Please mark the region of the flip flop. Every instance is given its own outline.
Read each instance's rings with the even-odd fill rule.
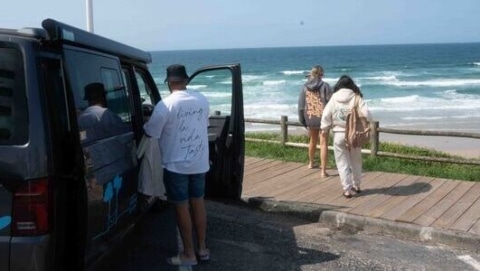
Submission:
[[[206,250],[206,253],[204,254],[197,254],[197,259],[200,261],[209,261],[210,259],[210,252],[207,248]]]
[[[175,266],[194,266],[198,264],[197,260],[182,259],[179,254],[178,256],[171,257],[167,259],[167,263],[170,265]]]
[[[355,193],[359,194],[363,191],[358,187],[354,187],[356,186],[352,187],[352,189]]]
[[[347,198],[352,198],[352,193],[351,195],[350,191],[345,191],[343,194],[344,197]]]

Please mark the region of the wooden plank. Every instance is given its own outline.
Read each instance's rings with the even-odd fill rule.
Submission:
[[[442,199],[428,210],[429,211],[424,213],[413,222],[417,224],[426,226],[430,226],[441,216],[453,205],[471,188],[472,184],[464,182],[456,181],[447,181],[447,183],[457,183],[457,186],[452,190]]]
[[[438,197],[437,190],[442,188],[446,180],[430,178],[430,182],[425,182],[425,189],[419,193],[411,197],[407,200],[398,205],[398,210],[396,207],[383,215],[382,214],[382,218],[398,221],[411,223],[431,207],[431,199],[436,197],[436,200],[442,200],[437,198]],[[444,191],[443,193],[448,193],[448,191]]]
[[[282,176],[280,182],[276,179],[273,183],[268,182],[268,184],[277,187],[277,182],[286,184],[280,189],[272,189],[268,194],[273,196],[277,196],[284,191],[289,192],[284,190],[285,186],[295,186],[301,184],[302,181],[309,182],[315,172],[314,170],[306,168],[303,164],[299,163],[288,163],[297,166],[290,171],[291,172],[286,173]],[[251,190],[255,184],[251,183],[244,184],[244,189],[243,196],[264,196],[257,191]],[[256,178],[255,174],[252,178]]]
[[[305,202],[314,202],[319,199],[322,203],[327,203],[323,199],[326,194],[327,195],[334,193],[341,193],[341,188],[339,185],[339,177],[335,176],[335,177],[330,176],[324,179],[326,180],[315,182],[314,186],[300,194],[292,198],[290,200]]]
[[[253,164],[260,161],[265,160],[264,158],[254,157],[245,157],[245,161],[244,164],[245,168],[248,167]]]
[[[447,229],[476,201],[480,196],[480,183],[466,182],[464,183],[473,184],[471,188],[453,205],[439,218],[431,226]]]
[[[365,197],[370,196],[368,201],[364,201],[364,203],[357,206],[348,211],[348,212],[353,214],[364,215],[376,206],[382,203],[390,198],[389,194],[394,193],[398,186],[409,185],[413,180],[408,175],[396,174],[390,174],[385,177],[389,178],[384,181],[393,184],[392,186],[386,186],[382,188],[366,190],[362,192],[361,197]]]
[[[480,235],[480,219],[476,221],[474,225],[470,228],[469,233],[476,234],[476,235]]]
[[[452,224],[449,228],[450,229],[463,231],[468,232],[480,217],[480,199],[477,198],[477,200],[459,217],[456,222]]]
[[[389,210],[387,210],[379,217],[381,218],[393,221],[395,221],[407,211],[430,195],[434,191],[443,184],[443,182],[434,178],[430,177],[422,177],[417,180],[417,184],[422,184],[422,187],[419,187],[415,194],[411,195],[412,196],[403,197],[403,200],[395,203],[395,206],[390,206]]]
[[[270,188],[278,182],[282,182],[284,179],[286,174],[293,170],[298,169],[299,165],[292,163],[284,163],[260,172],[255,175],[255,178],[259,180],[256,182],[249,182],[249,186],[244,188],[245,192],[249,194],[255,193],[255,191],[261,191],[267,189],[271,191],[274,189]]]
[[[455,188],[459,184],[456,182],[449,182],[443,179],[438,179],[443,182],[438,188],[433,191],[430,195],[410,209],[397,219],[397,221],[407,222],[411,223],[415,223],[414,221],[423,214],[427,212],[436,204],[444,198],[449,192]],[[428,225],[418,224],[421,225],[426,226]]]
[[[254,163],[245,168],[245,172],[244,173],[245,175],[249,175],[251,173],[255,173],[269,167],[269,165],[275,165],[283,162],[280,161],[278,160],[264,159],[266,160],[261,160]]]
[[[336,193],[327,193],[323,198],[322,196],[322,201],[327,201],[331,202],[340,199],[342,203],[345,198],[343,195],[343,188],[338,174],[334,174],[336,175],[331,175],[331,177],[335,177],[335,182],[337,183],[338,189],[334,190],[338,192]],[[379,184],[376,184],[375,179],[376,181],[379,176],[384,176],[389,173],[379,172],[366,172],[362,173],[362,186],[366,187],[367,189]],[[372,183],[370,186],[370,182]]]
[[[260,165],[266,162],[268,162],[272,160],[273,159],[255,158],[251,158],[253,159],[248,159],[249,162],[245,164],[244,165],[245,169],[251,169],[256,167],[256,165]]]
[[[362,174],[362,184],[361,182],[362,193],[353,197],[353,198],[349,199],[349,207],[353,208],[361,204],[365,200],[367,200],[367,198],[371,198],[371,194],[366,192],[377,188],[384,187],[385,183],[383,180],[392,180],[388,175],[390,173],[378,172],[368,172]],[[346,197],[344,198],[341,190],[340,194],[336,193],[331,195],[328,199],[330,203],[334,205],[339,204],[344,205]],[[341,183],[338,178],[338,184],[341,189]]]
[[[318,172],[315,172],[310,169],[307,171],[299,171],[304,173],[299,173],[297,180],[292,181],[284,183],[282,187],[275,190],[273,195],[278,198],[283,200],[290,199],[291,196],[296,194],[298,190],[299,191],[303,191],[305,186],[314,186],[317,182],[317,177]],[[319,182],[325,181],[324,179]]]
[[[265,185],[269,185],[268,183],[270,182],[272,178],[275,178],[280,170],[280,169],[286,167],[282,164],[278,164],[271,167],[266,168],[263,170],[258,172],[254,175],[249,175],[251,176],[247,177],[245,183],[244,181],[244,186],[243,190],[248,194],[250,189],[255,189],[259,186]]]
[[[266,166],[263,170],[257,171],[255,175],[254,175],[256,179],[263,180],[274,178],[285,173],[295,169],[299,167],[297,164],[291,163],[280,162],[280,163],[274,165],[269,163],[267,168]]]
[[[270,188],[271,192],[276,195],[277,195],[283,192],[287,188],[292,186],[296,186],[294,185],[299,182],[307,176],[311,177],[308,180],[315,177],[315,171],[312,171],[312,169],[305,168],[302,164],[299,168],[297,164],[297,168],[294,169],[281,175]]]
[[[393,208],[404,200],[409,196],[410,196],[425,188],[427,186],[422,182],[417,181],[421,178],[418,176],[407,176],[402,182],[396,185],[387,191],[385,196],[386,200],[378,202],[381,204],[377,204],[372,208],[364,213],[367,216],[375,217],[379,217],[385,212]]]
[[[302,196],[305,191],[308,191],[319,184],[320,183],[326,182],[330,178],[321,179],[323,180],[318,180],[316,175],[310,175],[305,178],[307,181],[300,184],[296,186],[292,189],[282,194],[277,196],[282,198],[283,200],[294,201],[299,197]]]
[[[259,179],[258,176],[259,173],[269,169],[269,168],[274,167],[282,163],[282,162],[273,160],[269,161],[267,159],[267,162],[263,164],[252,169],[248,169],[248,171],[245,171],[244,176],[244,181],[250,181],[254,180]],[[252,178],[253,175],[256,178]]]
[[[244,176],[247,176],[255,173],[269,167],[269,164],[274,164],[272,165],[278,164],[283,162],[276,160],[266,159],[253,163],[255,164],[250,165],[247,167],[245,167],[244,174]]]

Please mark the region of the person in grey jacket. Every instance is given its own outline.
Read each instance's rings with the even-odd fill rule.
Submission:
[[[308,76],[308,80],[304,85],[300,93],[298,103],[298,114],[300,123],[309,131],[309,146],[308,150],[309,162],[309,168],[314,168],[315,166],[314,161],[316,149],[320,133],[320,127],[322,112],[332,94],[332,90],[328,83],[324,82],[322,78],[324,74],[324,69],[320,66],[314,66]],[[324,177],[328,176],[326,170],[328,155],[328,134],[320,137],[320,158],[321,176]]]
[[[368,120],[371,120],[371,116],[362,94],[359,88],[349,76],[343,74],[334,87],[333,94],[329,102],[323,111],[321,123],[322,134],[328,134],[330,128],[333,132],[334,148],[335,161],[343,189],[343,195],[347,198],[352,198],[352,191],[357,193],[361,192],[360,186],[361,182],[362,165],[361,148],[353,148],[347,149],[345,141],[345,134],[346,118],[354,104],[355,96],[359,94],[359,109]]]

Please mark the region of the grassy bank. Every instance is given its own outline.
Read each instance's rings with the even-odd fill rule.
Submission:
[[[370,155],[363,155],[363,167],[364,171],[377,171],[390,172],[449,179],[471,181],[480,181],[480,167],[477,165],[464,165],[440,162],[435,162],[411,160],[398,158],[380,157],[370,157]],[[262,142],[252,142],[246,141],[246,156],[259,157],[293,162],[308,163],[308,156],[306,148],[283,146],[279,144]],[[380,142],[380,150],[387,152],[435,157],[450,158],[451,155],[440,152],[422,148],[406,146],[384,142]],[[245,137],[259,139],[280,141],[280,135],[275,133],[247,133]],[[308,143],[308,137],[303,135],[289,135],[288,142]],[[334,169],[336,168],[332,151],[329,151],[329,159],[328,168]]]

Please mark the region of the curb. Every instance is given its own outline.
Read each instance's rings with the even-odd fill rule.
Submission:
[[[480,250],[480,236],[463,232],[426,227],[414,224],[361,216],[337,211],[334,210],[336,207],[326,205],[272,200],[268,198],[251,197],[242,197],[242,201],[250,207],[271,213],[275,213],[293,216],[313,222],[318,222],[326,224],[336,229],[353,233],[363,231],[369,234],[376,234],[389,235],[398,238],[421,242],[425,244],[440,244],[447,245],[469,250],[478,253]]]

